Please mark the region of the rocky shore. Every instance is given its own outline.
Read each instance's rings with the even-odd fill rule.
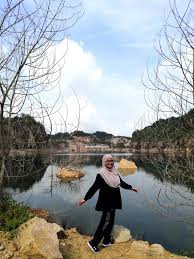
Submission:
[[[88,247],[86,243],[91,237],[82,235],[75,230],[74,228],[65,230],[57,224],[48,222],[44,219],[37,217],[35,217],[30,220],[19,227],[16,237],[13,239],[7,234],[0,232],[0,259],[61,259],[65,258],[78,259],[100,258],[107,259],[119,258],[128,259],[179,259],[185,259],[190,257],[176,255],[167,251],[159,244],[150,244],[146,241],[136,241],[130,235],[128,241],[122,242],[120,238],[113,246],[105,248],[100,247],[101,251],[97,254],[94,254]],[[126,230],[125,232],[125,239],[126,237]]]

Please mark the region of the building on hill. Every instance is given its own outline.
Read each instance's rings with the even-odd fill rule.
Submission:
[[[105,152],[109,152],[113,150],[107,145],[99,144],[97,145],[86,145],[85,147],[85,151],[88,152],[103,152],[101,153]]]

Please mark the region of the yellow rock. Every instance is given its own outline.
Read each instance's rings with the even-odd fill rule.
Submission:
[[[56,174],[58,178],[60,178],[62,180],[68,180],[79,179],[85,175],[84,173],[74,169],[65,168],[61,168],[57,174]]]
[[[133,168],[131,169],[136,169],[137,167],[134,162],[126,160],[127,159],[121,159],[121,161],[119,163],[118,168],[128,168],[126,169],[131,168],[129,169]]]
[[[120,163],[119,161],[118,169],[120,173],[124,176],[126,176],[126,175],[134,173],[136,171],[137,167],[134,162],[126,160],[127,159],[121,159]]]

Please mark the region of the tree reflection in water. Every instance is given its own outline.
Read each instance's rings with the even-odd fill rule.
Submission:
[[[147,174],[151,174],[158,180],[162,183],[158,189],[157,188],[156,200],[149,200],[150,205],[154,208],[166,215],[170,216],[171,210],[172,208],[176,209],[177,215],[173,215],[173,218],[194,225],[194,221],[193,217],[189,216],[191,211],[194,207],[193,192],[194,194],[194,157],[184,158],[181,156],[153,155],[141,155],[134,155],[133,159],[138,167],[142,167],[146,172]],[[184,214],[184,217],[180,216]],[[187,215],[187,211],[188,213],[188,218]]]
[[[29,189],[34,185],[32,184],[39,182],[42,178],[45,172],[46,165],[42,162],[41,156],[35,155],[37,156],[23,156],[11,157],[7,160],[6,165],[6,173],[4,181],[4,186],[6,187],[10,187],[14,190],[19,190],[19,192],[27,191]]]
[[[159,155],[145,155],[140,154],[142,155],[134,155],[133,158],[138,167],[142,167],[146,172],[146,173],[151,174],[162,182],[168,182],[172,184],[173,185],[181,185],[187,187],[193,194],[194,192],[194,157],[186,158],[175,156],[171,157]]]

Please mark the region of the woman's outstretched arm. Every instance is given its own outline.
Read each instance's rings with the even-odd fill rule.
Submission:
[[[138,192],[138,189],[137,188],[133,188],[133,187],[122,180],[120,176],[120,186],[125,189],[131,190],[135,192]]]
[[[100,187],[100,176],[101,175],[97,174],[95,181],[86,194],[83,200],[82,198],[79,203],[80,206],[84,204],[87,200],[91,199],[96,192]]]

